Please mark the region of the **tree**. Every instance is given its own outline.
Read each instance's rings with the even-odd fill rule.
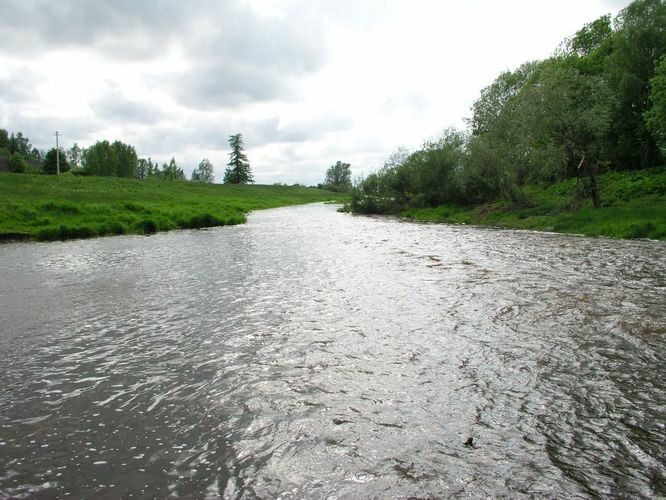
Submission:
[[[645,117],[647,128],[652,134],[657,144],[662,152],[662,156],[666,158],[666,55],[662,59],[656,70],[654,78],[651,79],[651,93],[650,91],[651,108],[645,113]]]
[[[325,188],[332,191],[343,192],[347,192],[352,188],[350,164],[338,161],[328,169],[326,173],[326,177],[324,183]]]
[[[137,164],[137,168],[135,173],[135,177],[138,179],[144,179],[149,176],[148,175],[148,161],[143,158],[139,158]]]
[[[105,176],[134,177],[136,171],[138,160],[134,147],[123,143],[120,141],[116,141],[112,144],[105,140],[98,142],[86,149],[82,155],[82,162],[85,170],[92,175]]]
[[[59,162],[59,168],[61,173],[69,170],[70,168],[66,156],[64,149],[60,148],[58,154],[56,148],[51,148],[46,154],[42,165],[42,169],[44,173],[49,174],[56,174],[58,167],[58,160]]]
[[[149,157],[147,161],[146,176],[148,178],[156,177],[158,174],[157,169],[158,171],[158,167],[157,163],[153,164],[151,157]]]
[[[229,143],[232,150],[229,155],[230,159],[228,166],[225,172],[224,179],[224,184],[245,184],[254,182],[253,177],[248,159],[244,152],[243,135],[239,133],[234,135],[229,136]]]
[[[110,143],[106,140],[97,142],[85,150],[82,156],[82,163],[85,171],[92,175],[101,176],[116,176],[116,170],[114,154]]]
[[[200,163],[198,167],[193,170],[191,178],[192,181],[207,183],[214,183],[214,172],[212,163],[205,157]]]
[[[32,147],[30,143],[28,138],[23,136],[21,132],[17,132],[16,134],[12,133],[9,138],[9,150],[11,154],[18,152],[24,157],[29,157],[31,153]]]
[[[474,103],[472,107],[473,116],[468,122],[473,135],[480,135],[489,131],[498,124],[509,100],[516,96],[532,76],[538,67],[539,63],[535,62],[522,64],[516,71],[507,71],[500,74],[493,83],[481,91],[481,95]]]
[[[160,177],[164,179],[173,180],[185,180],[185,175],[183,170],[178,166],[174,157],[173,156],[168,164],[163,164],[161,173]]]
[[[112,148],[114,153],[116,165],[116,175],[119,177],[123,177],[130,178],[135,176],[138,160],[136,152],[133,146],[125,144],[120,141],[114,141]]]
[[[9,158],[8,163],[9,171],[15,173],[21,173],[25,172],[27,168],[27,164],[24,158],[19,152],[15,153]]]
[[[596,20],[587,24],[572,37],[565,42],[568,54],[575,54],[581,56],[588,56],[601,48],[606,44],[612,33],[611,20],[609,15],[604,15]]]
[[[546,171],[541,173],[541,177],[551,181],[576,176],[583,181],[584,188],[583,192],[591,197],[595,207],[600,208],[599,192],[596,177],[600,165],[606,161],[605,141],[610,130],[614,98],[605,80],[601,76],[585,75],[573,68],[555,62],[546,66],[540,77],[538,86],[530,87],[532,100],[530,108],[527,112],[529,128],[532,132],[536,150],[545,153],[544,157],[551,162],[546,162]]]
[[[466,165],[475,165],[469,172],[470,176],[458,175],[459,181],[464,182],[467,190],[473,190],[476,185],[484,192],[474,194],[473,198],[484,198],[492,192],[498,191],[506,201],[513,205],[522,206],[527,205],[527,199],[521,189],[533,168],[529,154],[532,150],[526,123],[524,119],[524,105],[520,105],[525,89],[530,82],[534,81],[542,63],[538,62],[531,62],[521,65],[517,70],[504,72],[489,86],[482,90],[481,95],[473,106],[473,116],[469,123],[473,136],[466,160]]]
[[[7,150],[8,153],[9,151],[9,136],[7,130],[3,129],[0,129],[0,150]]]
[[[636,0],[621,11],[615,20],[616,30],[613,37],[613,50],[606,60],[606,77],[616,97],[616,104],[613,116],[611,133],[608,141],[613,151],[613,160],[616,168],[647,168],[661,162],[661,154],[654,140],[654,136],[647,129],[644,117],[650,106],[650,81],[655,75],[655,68],[666,53],[666,2],[662,0]]]
[[[82,151],[78,144],[74,142],[74,144],[67,152],[67,156],[69,163],[72,168],[79,168],[81,164]]]

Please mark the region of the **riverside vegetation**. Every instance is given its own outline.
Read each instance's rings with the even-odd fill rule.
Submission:
[[[606,15],[588,24],[562,43],[553,56],[545,60],[525,63],[515,70],[501,73],[473,104],[467,130],[448,129],[438,138],[427,141],[417,151],[397,150],[380,169],[354,184],[350,208],[354,213],[391,213],[414,219],[483,224],[629,238],[666,239],[666,2],[662,0],[634,0],[613,19]]]
[[[479,206],[444,206],[420,209],[408,209],[398,213],[401,217],[421,221],[456,223],[508,228],[582,234],[588,236],[603,236],[628,239],[639,238],[666,240],[666,170],[661,170],[608,173],[598,177],[602,205],[600,209],[595,208],[588,202],[577,208],[572,209],[572,201],[577,189],[576,180],[569,180],[550,186],[526,185],[524,189],[526,195],[534,202],[525,208],[513,207],[504,199]]]
[[[295,186],[278,186],[223,184],[145,179],[141,180],[110,177],[76,176],[71,174],[56,176],[28,174],[0,173],[0,240],[39,240],[44,241],[126,234],[147,234],[175,229],[209,227],[244,223],[248,211],[330,200],[340,195],[324,190]]]

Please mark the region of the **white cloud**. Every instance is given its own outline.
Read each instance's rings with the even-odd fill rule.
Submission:
[[[205,156],[215,164],[217,179],[221,179],[227,159],[227,135],[242,132],[257,182],[320,183],[328,166],[338,160],[349,161],[355,174],[375,168],[399,145],[414,147],[451,125],[461,126],[476,96],[501,72],[529,60],[548,57],[561,41],[586,23],[622,7],[616,0],[563,0],[556,2],[470,0],[465,2],[426,0],[248,0],[183,2],[176,0],[65,0],[59,4],[42,0],[0,0],[0,127],[23,131],[37,147],[49,148],[57,128],[68,146],[75,142],[86,146],[99,139],[122,140],[134,145],[140,155],[166,162],[172,155],[188,172]]]

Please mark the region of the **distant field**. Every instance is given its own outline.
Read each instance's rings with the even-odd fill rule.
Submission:
[[[477,207],[454,207],[444,206],[430,209],[408,210],[399,215],[415,220],[471,224],[520,229],[540,230],[627,239],[644,238],[666,240],[666,169],[619,172],[599,176],[602,208],[593,209],[588,199],[578,207],[572,207],[572,195],[576,187],[576,180],[570,180],[550,187],[526,186],[525,192],[532,203],[529,208],[511,208],[503,201]]]
[[[107,177],[85,177],[68,174],[57,176],[0,173],[0,240],[59,240],[123,234],[145,234],[182,228],[197,228],[245,223],[247,213],[254,210],[336,199],[337,194],[313,188],[253,185],[223,185],[176,181],[123,179]]]

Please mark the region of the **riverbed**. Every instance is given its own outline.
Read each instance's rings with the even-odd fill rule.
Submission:
[[[0,245],[0,497],[145,498],[179,497],[280,498],[521,497],[652,497],[666,494],[666,245],[662,242],[595,239],[565,235],[413,223],[338,213],[335,206],[320,204],[255,212],[242,226],[54,243],[21,243]]]

